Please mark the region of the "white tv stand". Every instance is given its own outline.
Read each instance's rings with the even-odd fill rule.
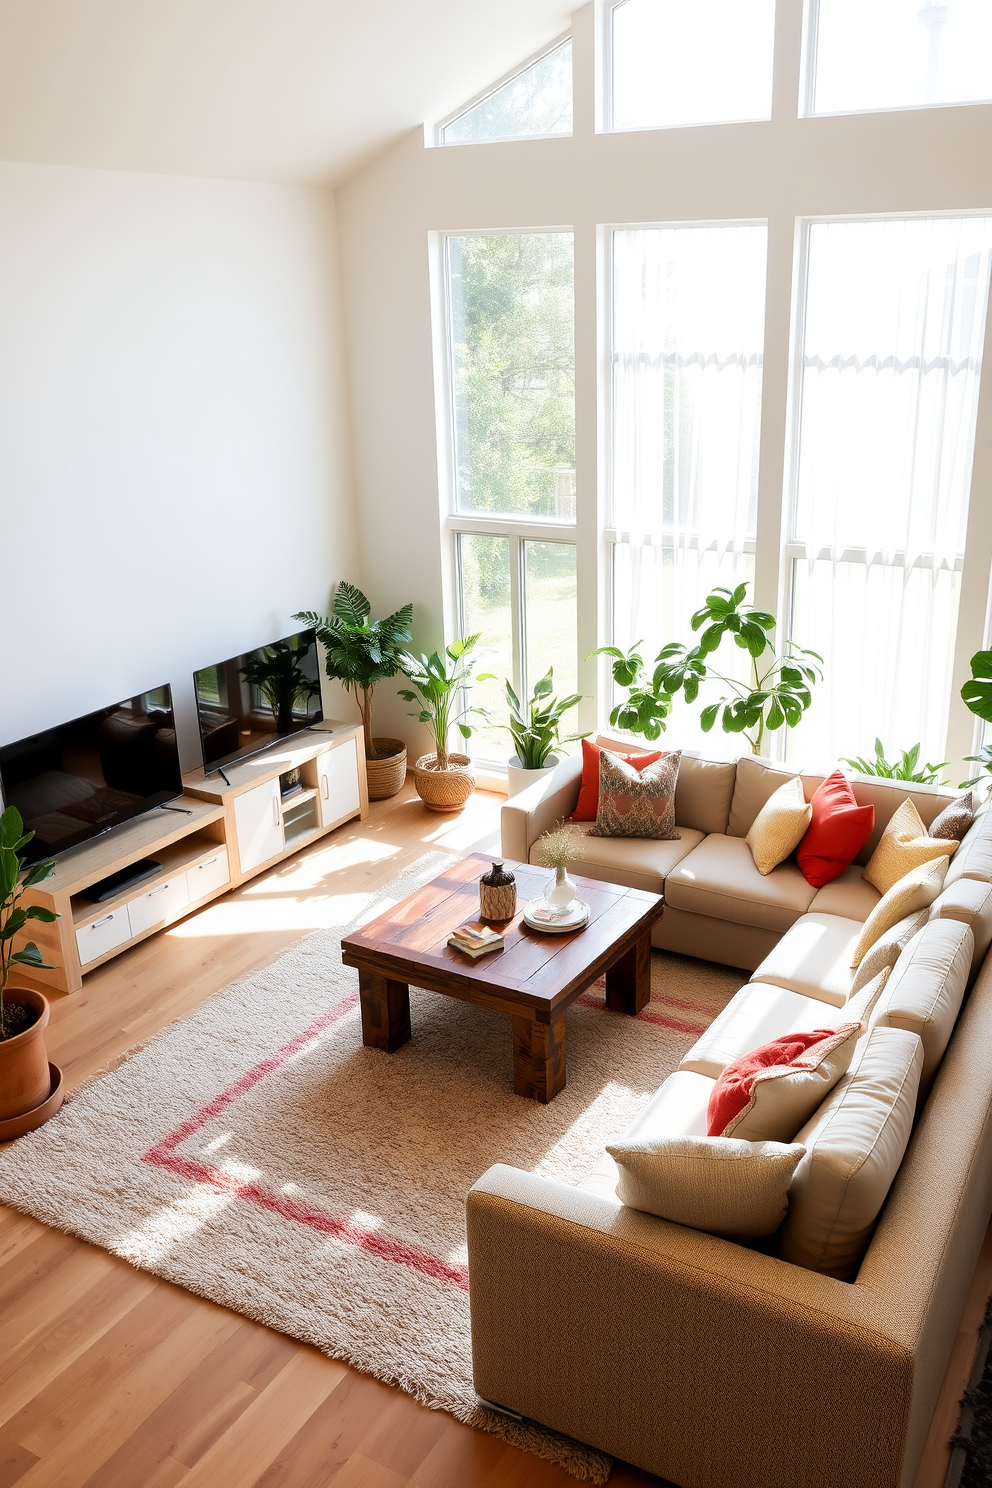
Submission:
[[[229,785],[217,774],[197,770],[183,776],[184,796],[169,804],[183,811],[157,809],[59,857],[52,875],[24,896],[23,904],[39,903],[60,916],[52,925],[32,920],[15,944],[34,939],[52,970],[32,970],[26,980],[65,992],[80,991],[84,975],[131,946],[175,922],[350,820],[369,813],[362,726],[330,721],[225,769]],[[85,898],[86,888],[149,855],[163,864],[161,873],[135,883],[99,904]],[[301,771],[302,789],[282,798],[279,777],[295,768]]]

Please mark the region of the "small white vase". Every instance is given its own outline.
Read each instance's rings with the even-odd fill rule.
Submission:
[[[555,871],[555,878],[549,881],[544,894],[545,900],[549,906],[559,914],[563,914],[575,899],[576,893],[576,886],[564,867],[558,867]]]

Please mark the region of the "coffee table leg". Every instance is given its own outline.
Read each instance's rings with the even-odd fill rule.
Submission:
[[[411,1038],[409,991],[408,985],[360,969],[359,973],[363,1039],[363,1045],[393,1053]]]
[[[606,1005],[609,1009],[635,1015],[649,1003],[651,992],[650,980],[651,948],[649,929],[606,973]]]
[[[514,1088],[515,1094],[547,1104],[566,1084],[565,1043],[565,1019],[562,1015],[551,1024],[541,1023],[522,1016],[512,1018]]]

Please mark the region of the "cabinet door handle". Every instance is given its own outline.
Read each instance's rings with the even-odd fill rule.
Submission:
[[[166,890],[170,887],[170,883],[165,883],[148,893],[148,897],[152,897]]]
[[[324,800],[329,800],[329,778],[326,772],[321,775],[322,796]]]
[[[274,822],[277,826],[281,824],[280,817],[279,800],[275,795],[273,798],[273,804]]]
[[[113,913],[111,913],[96,921],[92,924],[91,928],[96,928],[112,921],[115,917]]]

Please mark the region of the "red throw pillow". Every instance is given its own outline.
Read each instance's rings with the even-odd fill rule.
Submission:
[[[870,836],[874,826],[874,809],[873,805],[859,806],[850,783],[838,769],[825,780],[812,796],[810,825],[797,850],[797,860],[804,877],[811,886],[819,888],[838,876],[849,866]]]
[[[593,821],[597,819],[599,799],[599,757],[602,747],[583,738],[582,743],[583,764],[581,784],[575,810],[570,819],[574,821]],[[618,754],[619,757],[640,771],[664,757],[665,751],[658,751],[647,754]]]
[[[790,1033],[764,1044],[725,1067],[710,1094],[707,1111],[707,1136],[723,1136],[728,1125],[750,1104],[757,1076],[770,1069],[800,1068],[808,1062],[805,1058],[809,1050],[825,1040],[838,1040],[838,1029],[820,1029],[811,1031]]]

